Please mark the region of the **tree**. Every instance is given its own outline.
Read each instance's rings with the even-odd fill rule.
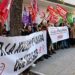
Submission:
[[[22,6],[23,0],[13,0],[13,2],[10,13],[10,32],[11,36],[21,35],[20,34],[20,29],[22,26],[21,20],[22,14]]]

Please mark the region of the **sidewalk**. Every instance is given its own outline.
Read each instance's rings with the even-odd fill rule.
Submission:
[[[32,71],[36,71],[42,73],[46,75],[75,75],[75,48],[69,48],[71,49],[58,50],[56,54],[52,55],[53,56],[48,59],[45,59],[45,60],[41,62],[41,61],[38,63],[37,63],[36,67],[31,69]]]

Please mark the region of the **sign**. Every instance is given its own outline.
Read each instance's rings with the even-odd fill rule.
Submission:
[[[9,37],[0,37],[0,75],[17,75],[24,71],[25,70],[33,64],[33,62],[34,62],[43,55],[47,53],[47,49],[46,46],[47,48],[46,43],[46,31],[40,31],[42,32],[37,32],[27,36],[23,36]]]
[[[59,41],[64,40],[69,38],[69,32],[67,26],[63,26],[65,27],[49,27],[48,29],[50,37],[52,41],[52,43],[58,42]]]
[[[60,16],[64,19],[66,19],[67,13],[68,13],[67,10],[66,10],[61,6],[57,4],[57,11]]]

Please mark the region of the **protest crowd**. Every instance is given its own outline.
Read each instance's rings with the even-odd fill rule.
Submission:
[[[75,41],[74,36],[75,32],[74,34],[75,24],[75,22],[72,27],[70,26],[71,25],[66,22],[67,21],[62,21],[64,22],[58,25],[59,24],[55,24],[49,22],[51,21],[46,21],[48,22],[46,23],[41,22],[39,25],[35,24],[33,25],[35,26],[29,26],[31,25],[27,26],[24,26],[21,32],[21,35],[25,36],[28,35],[32,34],[32,33],[41,31],[45,30],[47,33],[47,54],[44,58],[48,59],[48,57],[51,57],[49,56],[56,53],[56,49],[57,50],[68,48],[73,47],[75,46]],[[65,40],[59,41],[55,43],[52,43],[51,40],[50,35],[49,37],[48,27],[64,27],[62,26],[67,26],[69,33],[69,38]]]
[[[74,22],[71,28],[71,26],[68,22],[67,24],[67,21],[63,21],[63,23],[57,24],[59,23],[52,24],[54,23],[50,23],[50,21],[46,21],[48,22],[41,22],[38,26],[36,23],[32,25],[35,25],[33,26],[31,25],[30,27],[30,25],[24,26],[21,32],[21,35],[24,36],[29,35],[33,33],[45,30],[47,34],[46,36],[47,44],[46,42],[47,46],[47,54],[46,54],[42,56],[37,60],[36,60],[34,65],[35,65],[40,61],[44,61],[44,59],[46,59],[50,58],[54,53],[55,55],[57,50],[62,50],[67,49],[73,47],[75,47],[75,36],[74,38],[75,34],[75,30],[74,32],[75,28],[75,24]],[[54,43],[52,43],[48,30],[48,27],[65,27],[63,26],[67,26],[69,34],[69,38],[67,39],[62,40]]]
[[[67,12],[61,8],[61,7],[60,5],[56,5],[58,6],[63,10],[61,11],[62,13],[63,14],[59,13],[58,14],[60,14],[58,15],[62,17],[62,21],[61,23],[57,20],[59,20],[56,12],[54,9],[55,8],[53,8],[49,6],[48,7],[46,11],[47,11],[46,13],[42,12],[43,13],[39,15],[39,13],[38,15],[39,10],[37,6],[37,2],[33,2],[33,7],[31,6],[27,8],[24,6],[24,9],[22,15],[22,28],[20,30],[21,35],[19,36],[25,37],[25,36],[29,37],[28,40],[27,39],[26,37],[26,40],[24,39],[25,40],[23,41],[28,41],[30,39],[32,38],[28,36],[32,35],[33,36],[32,34],[36,35],[35,34],[35,33],[37,34],[39,32],[45,31],[46,33],[46,41],[47,53],[40,56],[37,60],[33,62],[33,64],[26,68],[26,71],[25,69],[24,73],[30,70],[30,69],[32,65],[36,65],[37,66],[36,64],[40,61],[44,61],[44,59],[47,59],[48,61],[48,57],[49,58],[54,54],[56,54],[58,50],[62,50],[67,49],[73,47],[75,47],[75,23],[73,22],[74,23],[69,23],[66,18],[68,17],[66,16],[67,14],[69,12]],[[67,28],[68,32],[66,33],[68,33],[68,37],[62,40],[57,39],[59,40],[54,42],[53,43],[54,39],[53,41],[51,35],[49,32],[50,28],[54,28],[59,30],[59,28],[64,28],[62,27]],[[11,38],[10,35],[10,31],[6,31],[6,24],[4,24],[4,27],[0,21],[0,29],[1,27],[0,32],[0,36],[3,36],[1,37],[0,37],[2,40],[2,38],[4,39],[3,42],[5,39],[10,40],[10,39],[7,39],[9,37]],[[14,46],[10,49],[9,53],[6,53],[10,55],[11,53],[12,55],[12,50],[14,50],[16,46],[16,44],[14,44]],[[6,50],[7,48],[10,44],[10,43],[5,47]],[[14,54],[17,53],[19,52],[17,51],[16,51],[17,49],[15,50]],[[58,12],[59,12],[60,9],[57,8],[57,13]],[[62,11],[64,11],[65,12],[67,13],[65,15],[64,13]],[[59,36],[57,37],[62,38],[63,36]],[[21,47],[22,46],[18,47],[21,51]],[[24,44],[19,40],[21,43],[19,44]],[[45,15],[48,13],[48,16]],[[7,38],[3,38],[3,37],[7,37]],[[3,45],[2,43],[1,48]],[[12,38],[14,39],[15,39],[17,38]],[[59,32],[61,32],[60,30]],[[62,35],[62,33],[60,34]],[[0,43],[1,45],[1,41]],[[25,43],[27,42],[25,42],[23,42]],[[2,54],[1,56],[3,56]],[[38,20],[40,21],[37,21]],[[64,30],[65,32],[65,29]]]

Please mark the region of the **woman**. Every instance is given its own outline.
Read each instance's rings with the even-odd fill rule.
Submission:
[[[26,26],[25,25],[21,31],[21,35],[26,36],[24,35],[28,35],[28,27]]]
[[[28,35],[32,33],[33,33],[32,28],[32,26],[28,26]]]

